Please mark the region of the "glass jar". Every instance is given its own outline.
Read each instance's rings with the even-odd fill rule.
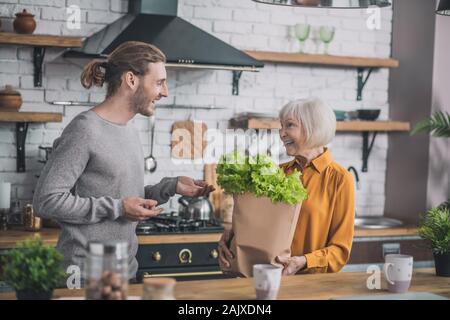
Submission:
[[[128,269],[129,246],[127,242],[115,241],[107,242],[90,242],[88,245],[88,251],[86,267],[86,299],[93,300],[126,300],[128,293],[128,282],[129,278]]]
[[[42,221],[41,218],[36,216],[34,212],[32,204],[27,204],[24,208],[23,220],[24,224],[24,229],[27,231],[31,231],[35,232],[40,230],[42,225]]]
[[[143,293],[142,300],[175,300],[174,292],[174,288],[177,280],[170,278],[144,278]]]

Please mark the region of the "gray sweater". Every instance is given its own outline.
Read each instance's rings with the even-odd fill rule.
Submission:
[[[93,111],[89,110],[78,115],[68,124],[59,138],[54,141],[52,153],[41,173],[34,193],[33,206],[37,215],[43,218],[49,218],[58,222],[62,228],[56,248],[63,253],[65,267],[76,264],[84,271],[87,243],[94,240],[98,241],[117,240],[127,241],[130,245],[129,266],[130,278],[135,276],[138,267],[135,257],[138,245],[137,237],[135,231],[137,223],[124,218],[122,199],[126,197],[139,197],[156,200],[160,204],[167,202],[169,198],[175,194],[177,178],[164,178],[159,184],[144,187],[144,156],[137,131],[128,125],[118,125],[103,119]]]

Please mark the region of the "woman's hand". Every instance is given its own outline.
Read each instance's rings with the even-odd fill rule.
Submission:
[[[218,247],[219,255],[219,264],[222,269],[225,268],[229,268],[230,266],[230,262],[234,257],[233,253],[230,250],[230,244],[234,234],[233,230],[225,230],[220,239]]]
[[[176,193],[185,196],[193,197],[208,196],[210,192],[214,191],[216,189],[212,185],[208,185],[205,181],[199,180],[195,180],[189,177],[183,176],[179,176],[176,187]]]
[[[283,275],[293,275],[297,273],[299,271],[306,267],[306,262],[307,264],[306,257],[304,256],[299,256],[285,257],[277,256],[275,261],[283,265]]]

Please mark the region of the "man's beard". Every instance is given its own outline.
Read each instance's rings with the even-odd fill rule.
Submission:
[[[151,100],[145,93],[144,89],[142,85],[139,85],[138,89],[134,95],[131,99],[131,106],[134,112],[138,113],[145,116],[152,116],[154,112],[154,108],[150,108]]]

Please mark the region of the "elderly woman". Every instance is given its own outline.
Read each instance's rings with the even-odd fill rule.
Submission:
[[[284,106],[280,112],[281,129],[279,134],[288,155],[295,157],[292,161],[281,165],[287,175],[296,169],[302,173],[301,180],[308,192],[308,199],[303,202],[291,248],[291,257],[277,257],[277,261],[284,266],[283,275],[290,275],[298,273],[336,272],[340,271],[349,259],[352,243],[354,228],[355,200],[353,176],[344,168],[333,160],[330,150],[324,146],[329,144],[335,135],[336,127],[336,120],[333,110],[320,100],[316,99],[307,101],[293,101]],[[233,230],[224,233],[219,243],[219,262],[221,266],[228,267],[233,254],[229,249],[229,243],[233,236]]]

